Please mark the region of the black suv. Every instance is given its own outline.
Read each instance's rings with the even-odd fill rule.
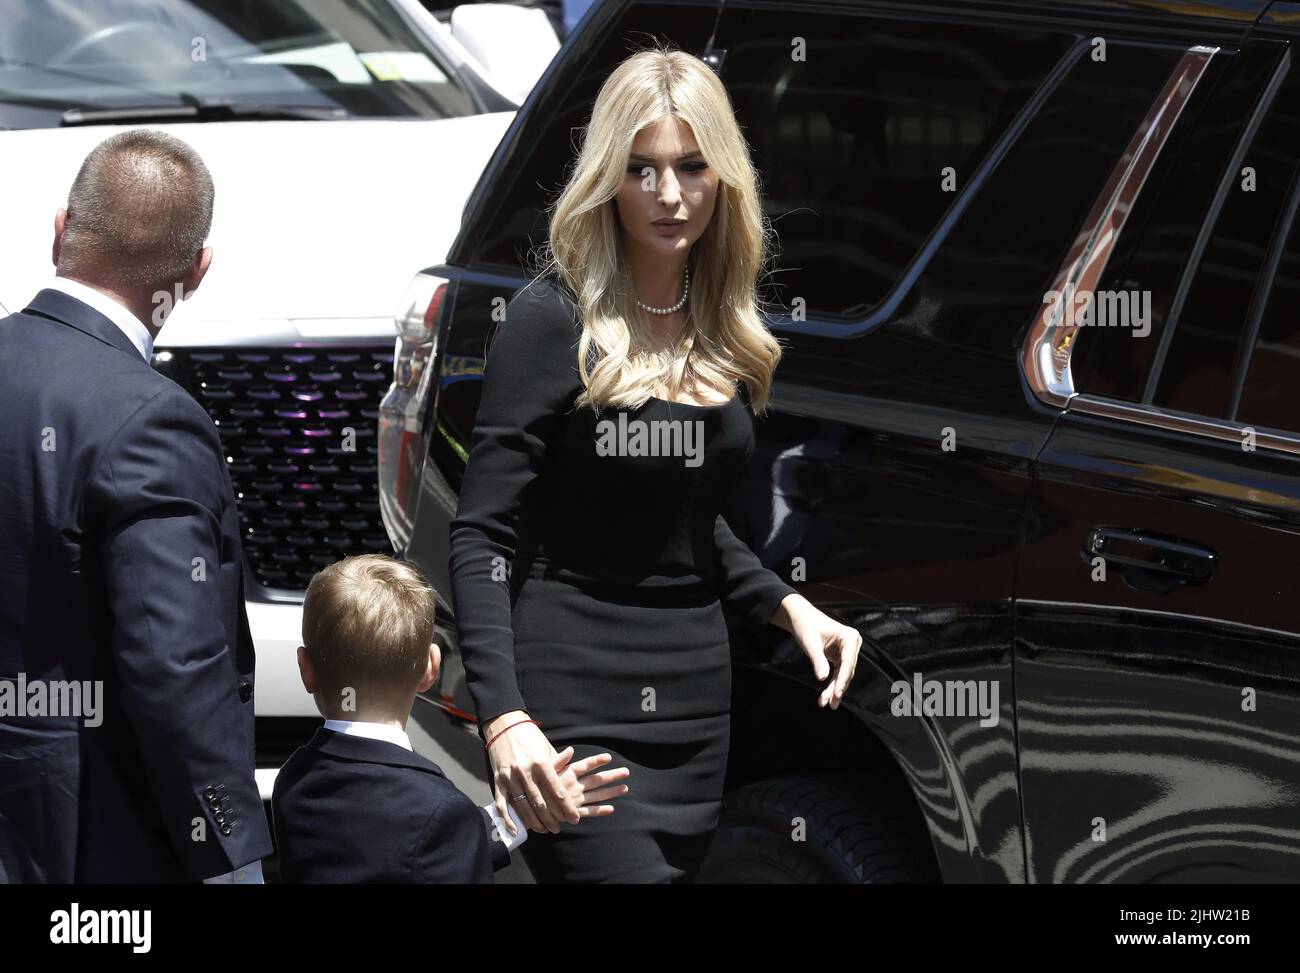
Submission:
[[[654,37],[708,60],[726,84],[754,155],[780,248],[777,270],[760,283],[771,327],[787,348],[744,487],[744,522],[732,525],[769,566],[866,639],[856,681],[840,711],[820,711],[808,662],[784,632],[732,626],[736,666],[728,798],[706,876],[720,880],[1105,882],[1300,879],[1300,402],[1300,39],[1300,4],[1256,2],[793,2],[789,0],[610,0],[591,11],[530,96],[479,184],[448,262],[417,275],[401,313],[395,382],[380,414],[381,506],[393,541],[448,593],[448,531],[477,408],[485,351],[500,309],[527,279],[525,256],[546,234],[544,208],[561,186],[599,85],[619,61]],[[438,699],[450,714],[471,718],[449,605],[441,620],[448,659]]]

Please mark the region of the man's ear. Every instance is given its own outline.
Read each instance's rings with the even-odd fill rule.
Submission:
[[[439,646],[431,642],[429,646],[428,658],[425,673],[417,688],[417,692],[424,692],[431,688],[438,678],[441,662]]]
[[[182,282],[183,288],[182,300],[188,300],[199,286],[207,272],[213,256],[213,251],[211,247],[205,247],[200,250],[191,266],[187,271]]]
[[[317,676],[315,672],[314,665],[304,646],[300,645],[297,650],[297,657],[301,680],[306,691],[313,696],[317,693]]]
[[[61,206],[56,213],[54,223],[54,234],[52,246],[52,261],[57,269],[61,249],[63,236],[67,225],[67,209]]]

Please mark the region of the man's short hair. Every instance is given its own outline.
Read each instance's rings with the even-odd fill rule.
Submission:
[[[71,188],[67,205],[68,218],[58,261],[58,273],[102,284],[124,284],[152,292],[172,290],[183,278],[207,240],[212,221],[214,189],[210,174],[200,155],[185,142],[158,130],[138,129],[116,134],[97,145],[86,157]]]
[[[359,696],[389,701],[414,690],[424,673],[433,632],[435,599],[432,587],[415,566],[384,555],[372,554],[348,557],[321,570],[311,580],[304,599],[302,631],[304,646],[316,669],[320,692],[336,700],[349,687]]]

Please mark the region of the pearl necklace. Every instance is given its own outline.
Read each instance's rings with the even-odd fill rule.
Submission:
[[[689,267],[685,267],[685,284],[683,294],[681,300],[676,304],[667,308],[658,308],[649,306],[637,300],[636,302],[641,309],[649,313],[660,315],[666,315],[671,314],[681,309],[687,301],[689,293]]]

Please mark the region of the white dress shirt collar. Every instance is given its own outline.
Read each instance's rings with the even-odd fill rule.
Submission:
[[[83,302],[109,319],[128,337],[141,354],[146,362],[151,362],[153,337],[141,321],[123,305],[101,292],[77,281],[64,277],[55,277],[45,288],[57,290]]]
[[[327,719],[324,724],[325,728],[336,732],[381,740],[395,744],[413,752],[413,748],[407,734],[402,730],[389,724],[360,721],[348,721]]]

